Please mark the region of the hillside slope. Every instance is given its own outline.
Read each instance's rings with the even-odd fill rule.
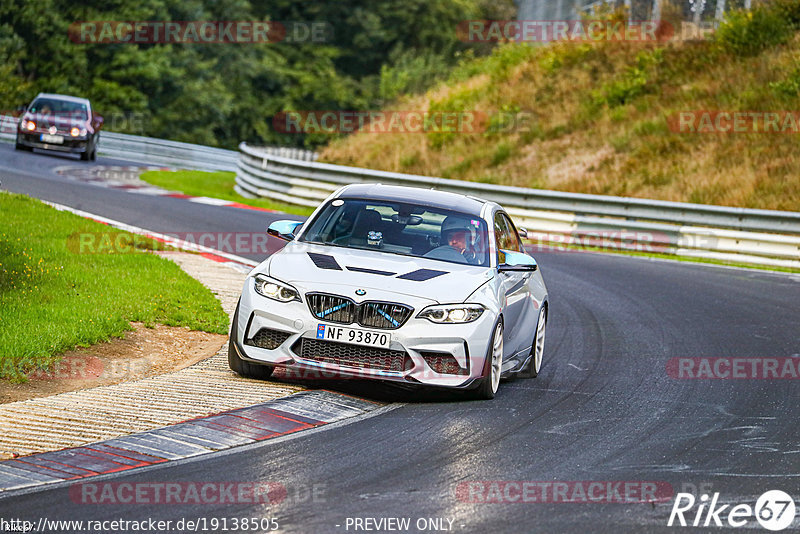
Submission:
[[[460,133],[359,133],[333,142],[322,153],[321,161],[379,169],[525,187],[757,208],[800,211],[800,127],[796,128],[800,99],[800,1],[780,0],[770,7],[760,8],[751,13],[733,13],[713,39],[699,42],[602,43],[559,43],[543,46],[509,44],[498,47],[491,57],[464,62],[447,82],[421,96],[410,96],[388,107],[393,110],[456,111],[486,113],[495,127],[503,114],[523,113],[531,119],[529,127],[506,132]],[[669,128],[680,112],[700,111],[795,112],[779,115],[782,133],[690,133]]]

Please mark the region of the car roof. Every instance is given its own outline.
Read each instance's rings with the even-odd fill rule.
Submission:
[[[336,198],[370,199],[426,205],[437,208],[450,210],[476,216],[480,216],[486,201],[454,193],[436,190],[402,186],[375,184],[352,184],[344,188]]]
[[[88,99],[66,95],[47,93],[39,93],[36,98],[48,98],[52,99],[68,101],[78,103],[82,103],[90,107],[90,102]]]

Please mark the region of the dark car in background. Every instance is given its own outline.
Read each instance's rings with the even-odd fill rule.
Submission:
[[[56,94],[40,93],[24,110],[18,125],[15,148],[19,150],[30,150],[34,148],[79,154],[83,161],[96,160],[97,147],[99,140],[99,131],[103,123],[103,118],[92,110],[91,104],[88,99]]]

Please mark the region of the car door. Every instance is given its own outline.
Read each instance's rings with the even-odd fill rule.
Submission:
[[[513,367],[518,353],[530,347],[537,317],[530,285],[532,272],[501,272],[500,277],[505,298],[504,313],[504,336],[505,352],[504,357],[508,359],[508,367]],[[506,250],[518,252],[524,252],[516,229],[508,216],[502,212],[497,212],[495,216],[494,227],[498,250]]]

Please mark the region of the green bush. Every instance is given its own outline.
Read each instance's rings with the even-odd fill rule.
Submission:
[[[726,51],[739,56],[752,56],[767,48],[781,44],[787,41],[792,33],[792,24],[783,11],[770,5],[759,5],[748,11],[737,10],[729,13],[715,34],[716,42]]]
[[[476,60],[469,50],[463,54],[458,65],[451,74],[449,80],[455,82],[463,81],[477,75],[488,74],[495,83],[506,79],[514,67],[523,63],[534,57],[542,51],[542,47],[534,46],[527,43],[508,42],[499,45],[493,50],[491,55]]]
[[[796,0],[772,0],[769,4],[772,10],[780,16],[795,30],[800,29],[800,1]]]
[[[645,94],[647,90],[650,72],[656,67],[663,62],[663,49],[656,49],[651,52],[640,52],[637,56],[636,65],[626,69],[622,76],[617,79],[603,85],[600,91],[595,93],[594,97],[596,106],[605,104],[612,108],[626,104],[641,95]]]
[[[789,99],[797,98],[800,94],[800,68],[797,68],[788,76],[784,79],[777,82],[770,82],[769,87],[782,97]]]
[[[416,50],[411,50],[400,55],[391,65],[385,64],[381,67],[379,87],[379,97],[384,100],[392,100],[404,94],[424,92],[447,74],[449,67],[447,60],[444,56],[431,52],[421,54]]]

